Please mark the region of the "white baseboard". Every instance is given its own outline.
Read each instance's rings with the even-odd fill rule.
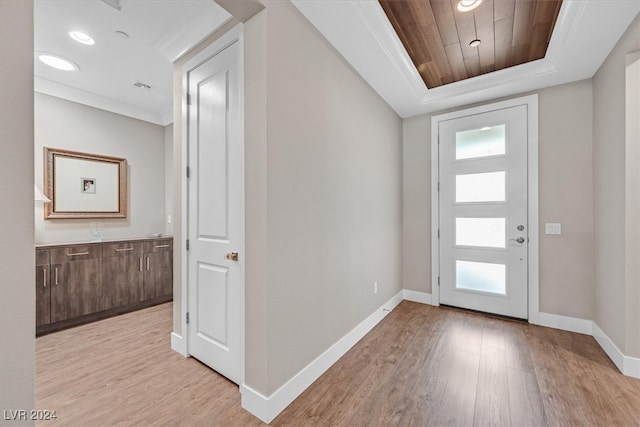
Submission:
[[[185,357],[189,356],[187,354],[186,343],[182,336],[177,334],[173,331],[171,334],[171,349]]]
[[[411,290],[405,289],[403,291],[403,299],[410,301],[430,305],[432,305],[432,295],[429,293]]]
[[[264,422],[268,424],[307,388],[349,350],[403,300],[403,292],[402,290],[363,321],[304,368],[272,394],[267,397],[245,384],[240,386],[242,407],[250,412]]]
[[[573,332],[589,335],[592,335],[593,331],[593,321],[561,315],[540,312],[536,322],[530,321],[530,323],[552,328]]]
[[[624,356],[624,361],[623,374],[627,376],[640,379],[640,358],[635,358]]]
[[[623,375],[636,378],[640,378],[640,358],[636,358],[625,356],[615,344],[594,321],[583,319],[541,312],[539,315],[538,321],[534,324],[593,336],[599,345],[620,371]]]
[[[635,358],[624,355],[615,344],[594,321],[593,326],[593,336],[601,347],[617,367],[624,375],[636,378],[640,378],[640,358]]]

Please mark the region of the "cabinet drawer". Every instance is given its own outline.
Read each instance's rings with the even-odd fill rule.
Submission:
[[[173,243],[172,239],[158,239],[160,240],[148,241],[144,242],[144,253],[166,252],[170,252],[173,250],[172,243]]]
[[[117,243],[103,244],[102,247],[102,258],[112,257],[133,256],[142,256],[143,250],[143,244],[140,242],[121,242]]]
[[[36,266],[47,265],[51,264],[50,263],[50,253],[49,249],[36,249]]]
[[[51,249],[51,264],[60,264],[77,261],[90,259],[101,258],[102,256],[102,245],[75,245],[71,246]]]

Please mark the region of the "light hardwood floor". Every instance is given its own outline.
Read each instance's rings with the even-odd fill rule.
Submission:
[[[271,424],[277,426],[544,426],[640,426],[640,380],[622,376],[591,337],[452,309],[422,305],[404,301],[280,415]],[[42,422],[38,425],[93,426],[258,426],[264,424],[241,408],[238,387],[193,359],[186,359],[170,350],[171,308],[170,303],[37,338],[37,409],[56,410],[58,420]]]

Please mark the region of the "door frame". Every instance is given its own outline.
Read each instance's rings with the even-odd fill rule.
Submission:
[[[439,267],[439,241],[438,232],[440,220],[439,215],[440,210],[438,185],[439,175],[439,126],[440,122],[512,107],[527,106],[527,182],[528,196],[527,209],[529,234],[528,273],[528,323],[538,323],[539,319],[539,225],[538,162],[538,95],[534,94],[508,100],[477,106],[431,117],[431,264],[431,304],[438,306],[440,302],[439,281],[440,272]]]
[[[234,43],[238,43],[239,51],[239,115],[238,119],[240,137],[244,144],[244,59],[243,24],[238,24],[182,65],[181,74],[181,155],[180,169],[181,215],[180,233],[183,238],[179,244],[180,250],[181,282],[180,286],[181,292],[180,304],[181,310],[181,338],[180,353],[186,357],[190,357],[188,326],[186,320],[186,314],[189,310],[189,255],[186,244],[189,234],[188,184],[187,171],[189,156],[189,144],[188,133],[189,127],[188,102],[187,98],[188,90],[188,76],[190,72]],[[242,368],[240,384],[244,383],[245,363],[245,285],[244,281],[245,273],[245,264],[243,260],[241,267],[241,323],[240,327],[241,333],[241,364]],[[238,252],[245,254],[244,215],[244,203],[242,209],[242,237],[238,243]],[[241,186],[243,193],[242,198],[244,201],[244,181]]]

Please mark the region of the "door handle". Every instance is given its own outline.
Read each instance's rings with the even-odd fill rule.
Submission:
[[[225,255],[225,259],[232,261],[238,262],[238,252],[230,252],[232,253],[228,253]]]
[[[524,243],[525,242],[525,238],[523,237],[519,237],[515,239],[511,239],[509,240],[514,241],[520,244]]]

